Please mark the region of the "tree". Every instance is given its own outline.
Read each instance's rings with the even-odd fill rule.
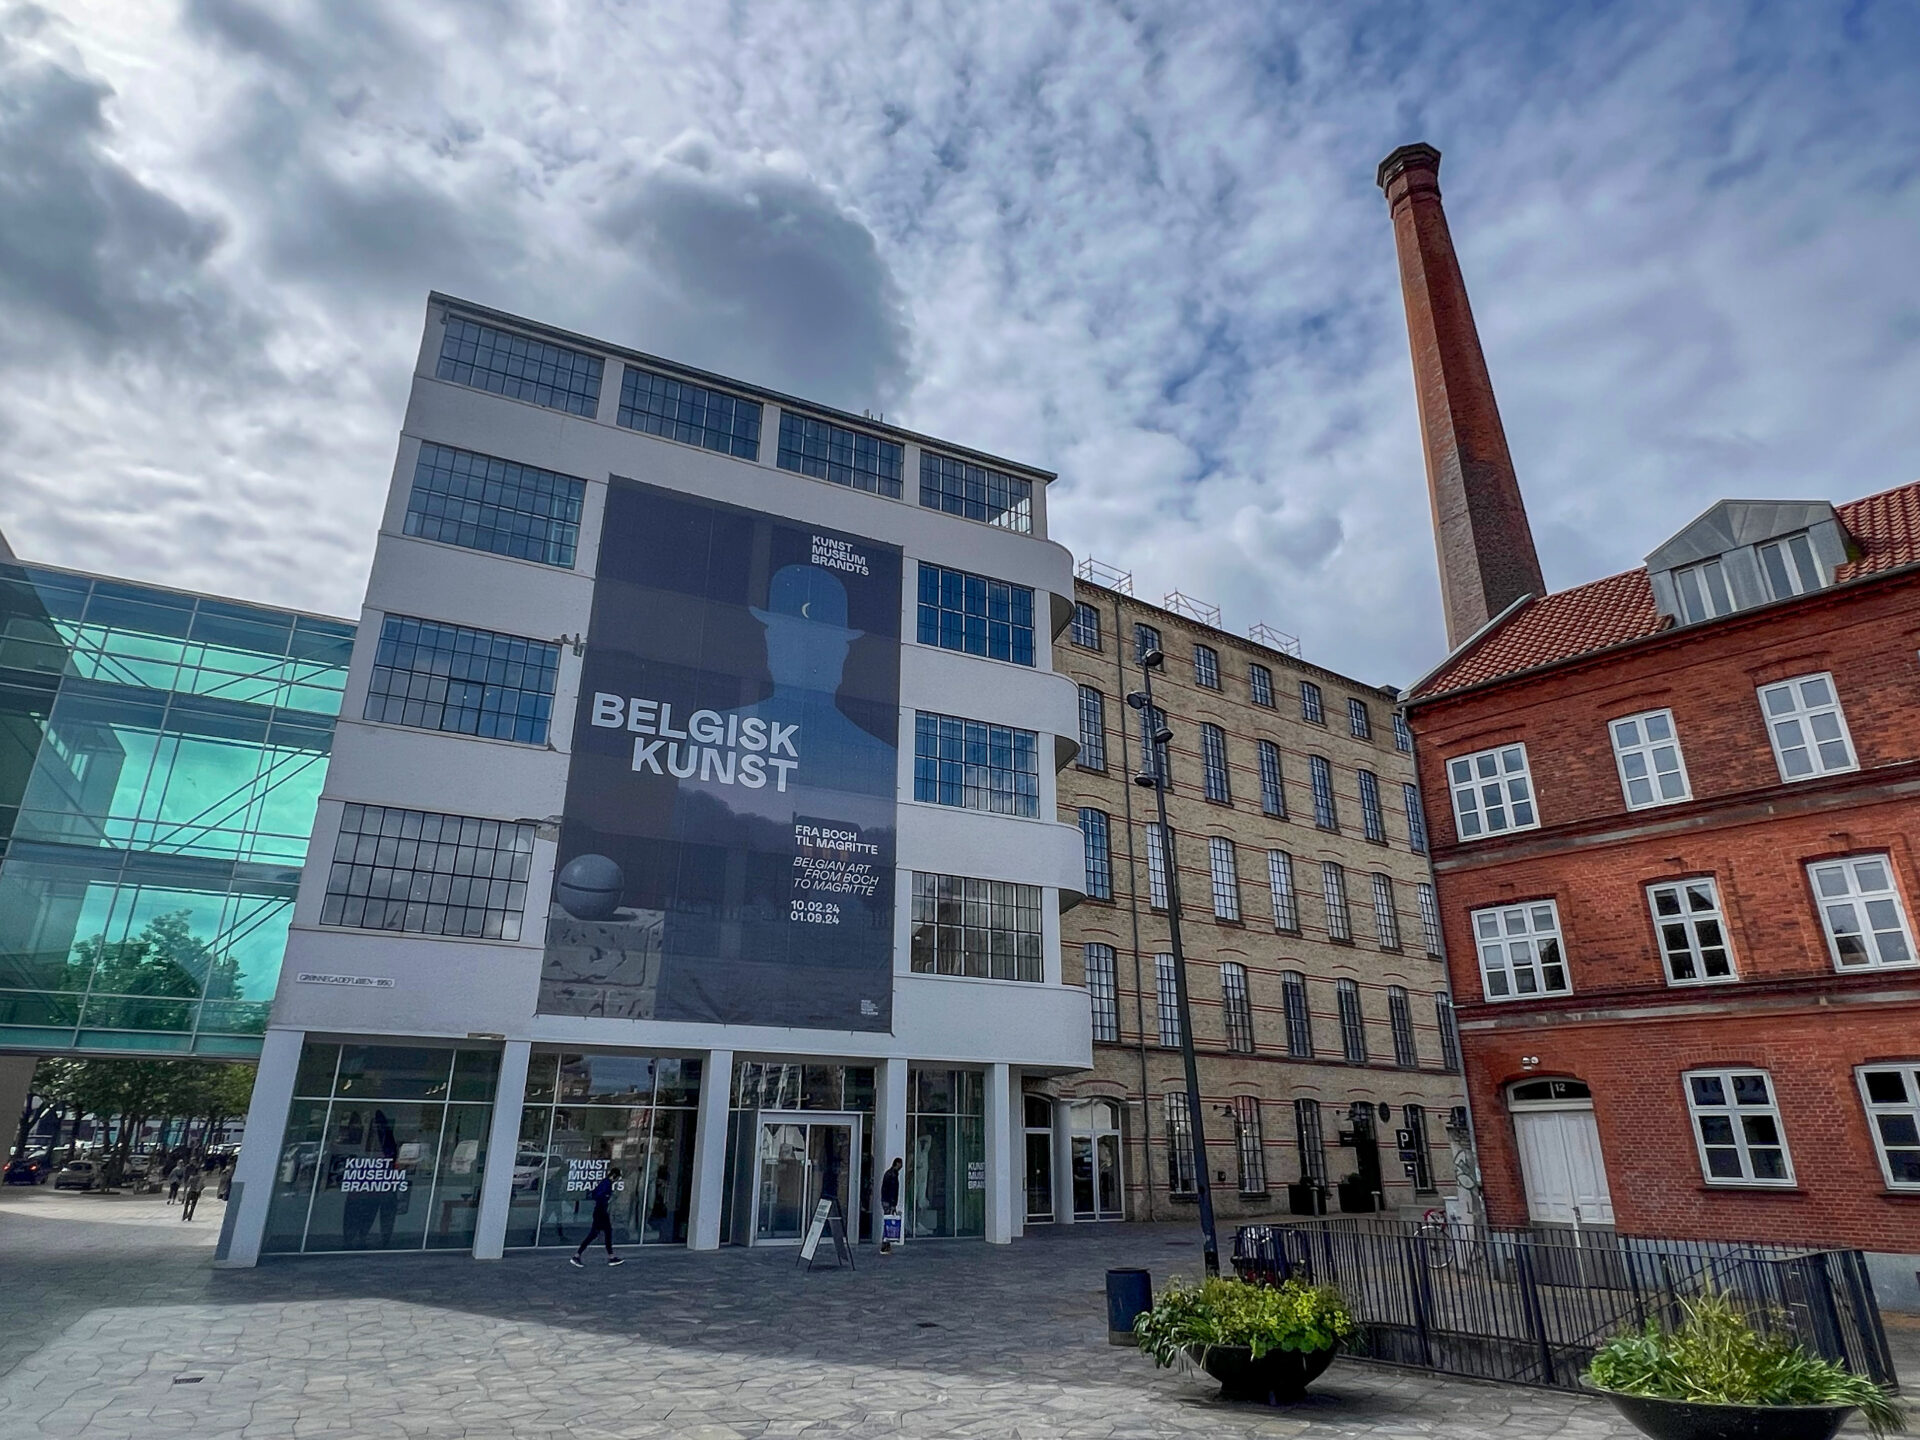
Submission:
[[[117,1138],[107,1162],[108,1184],[117,1184],[125,1171],[134,1140],[147,1120],[157,1117],[182,1117],[201,1122],[201,1146],[216,1126],[245,1110],[251,1094],[254,1070],[245,1064],[179,1060],[150,1061],[126,1059],[92,1058],[41,1062],[41,1090],[55,1104],[117,1125]]]
[[[89,992],[87,1024],[134,1030],[189,1030],[193,1002],[201,998],[227,999],[237,994],[242,976],[235,959],[216,954],[212,945],[193,934],[191,910],[185,908],[155,916],[138,934],[110,943],[104,933],[76,945],[68,961],[64,989]]]

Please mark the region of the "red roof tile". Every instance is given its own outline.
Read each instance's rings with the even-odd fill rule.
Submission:
[[[1527,603],[1428,678],[1413,692],[1415,696],[1431,696],[1589,653],[1655,633],[1662,627],[1645,568],[1626,571]],[[1920,561],[1920,481],[1835,507],[1838,517],[1862,556],[1837,568],[1835,582],[1846,582]]]

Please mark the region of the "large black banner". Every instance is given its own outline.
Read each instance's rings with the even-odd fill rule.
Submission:
[[[545,1013],[876,1031],[890,1030],[902,554],[891,546],[615,478],[607,499],[538,1008]]]

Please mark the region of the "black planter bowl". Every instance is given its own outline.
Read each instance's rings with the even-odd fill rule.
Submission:
[[[1599,1390],[1632,1425],[1655,1440],[1832,1440],[1856,1406],[1761,1406],[1699,1403],[1633,1395],[1603,1389]]]
[[[1275,1405],[1298,1401],[1308,1386],[1330,1366],[1336,1351],[1332,1348],[1309,1352],[1274,1350],[1255,1360],[1249,1347],[1214,1346],[1203,1350],[1197,1346],[1189,1350],[1189,1356],[1222,1385],[1221,1399]]]

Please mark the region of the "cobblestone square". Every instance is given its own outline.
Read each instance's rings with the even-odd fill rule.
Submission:
[[[12,1432],[100,1440],[312,1436],[635,1440],[639,1437],[1061,1437],[1519,1437],[1608,1440],[1633,1434],[1603,1402],[1577,1395],[1452,1381],[1342,1360],[1300,1406],[1275,1411],[1218,1403],[1210,1381],[1156,1369],[1136,1352],[1106,1345],[1102,1272],[1111,1265],[1145,1265],[1158,1283],[1200,1269],[1196,1235],[1184,1227],[1129,1225],[1042,1232],[1008,1248],[961,1242],[912,1244],[890,1260],[862,1251],[858,1270],[798,1271],[792,1251],[629,1251],[626,1266],[571,1269],[560,1251],[477,1264],[463,1254],[281,1260],[247,1272],[209,1267],[222,1207],[212,1202],[190,1227],[159,1199],[0,1191],[0,1410]],[[1914,1331],[1895,1334],[1910,1357]]]

